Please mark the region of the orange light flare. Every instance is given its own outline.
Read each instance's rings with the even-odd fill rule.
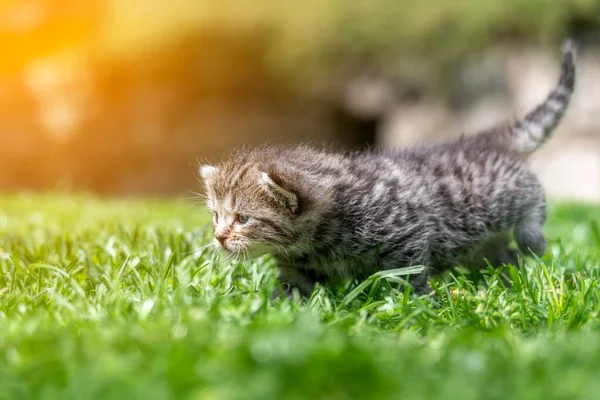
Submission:
[[[13,155],[25,153],[32,148],[32,141],[42,133],[48,140],[61,141],[67,138],[81,118],[81,107],[73,101],[80,75],[81,61],[94,49],[101,26],[102,2],[96,1],[58,0],[0,0],[0,46],[2,53],[0,60],[0,124],[4,127],[0,132],[7,152]]]
[[[0,75],[6,75],[21,71],[30,61],[67,49],[71,51],[87,51],[96,36],[102,15],[100,2],[95,1],[59,0],[0,0],[0,41],[3,55],[0,59]]]

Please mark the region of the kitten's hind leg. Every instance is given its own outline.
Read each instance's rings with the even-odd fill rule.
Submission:
[[[496,268],[505,265],[511,265],[519,269],[519,255],[517,250],[510,248],[511,236],[510,231],[491,235],[477,250],[470,254],[469,258],[465,266],[473,270],[481,270],[486,268],[490,265]],[[510,287],[512,285],[508,271],[504,269],[500,276],[505,286]]]
[[[468,266],[475,269],[487,268],[486,259],[493,267],[498,267],[502,265],[509,264],[518,267],[518,252],[510,247],[511,236],[508,232],[504,233],[496,234],[487,239],[485,243],[482,245],[469,257]]]

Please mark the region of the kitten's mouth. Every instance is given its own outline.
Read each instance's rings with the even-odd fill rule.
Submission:
[[[225,244],[221,242],[215,238],[213,238],[213,244],[217,249],[229,252]]]
[[[235,258],[242,258],[242,254],[244,253],[244,250],[236,249],[232,248],[228,246],[226,241],[221,242],[219,241],[215,238],[213,241],[216,248],[227,253],[229,255],[234,257]]]
[[[230,253],[231,251],[228,247],[225,241],[222,242],[218,240],[215,238],[213,241],[214,246],[219,249],[227,252]]]

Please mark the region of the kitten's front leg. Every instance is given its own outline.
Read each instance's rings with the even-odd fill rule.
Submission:
[[[429,282],[431,276],[429,268],[426,268],[423,272],[413,275],[408,276],[408,281],[412,288],[413,292],[418,295],[425,295],[432,294],[433,290]]]
[[[314,290],[315,282],[307,271],[294,265],[278,263],[278,280],[284,295],[289,298],[292,298],[293,294],[293,289],[296,288],[302,297],[309,297]],[[281,293],[279,287],[275,287],[272,296],[273,299],[280,297]]]

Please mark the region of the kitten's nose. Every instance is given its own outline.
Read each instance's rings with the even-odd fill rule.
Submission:
[[[217,231],[216,233],[215,231],[215,238],[222,244],[220,245],[224,245],[224,242],[227,237],[227,235],[225,232],[221,231]]]

